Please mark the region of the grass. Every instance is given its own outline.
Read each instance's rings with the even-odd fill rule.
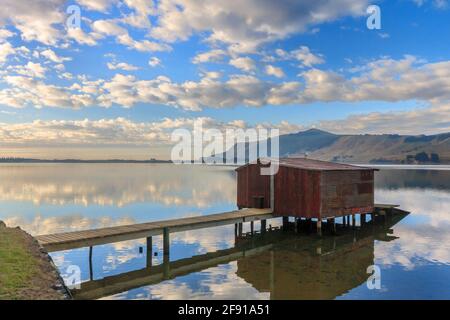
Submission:
[[[0,299],[23,299],[26,291],[32,284],[33,277],[38,273],[39,266],[29,249],[29,244],[27,244],[27,240],[20,231],[14,229],[0,228]]]

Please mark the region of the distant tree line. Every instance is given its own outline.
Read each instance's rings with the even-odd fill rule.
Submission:
[[[435,153],[431,153],[429,154],[425,152],[421,152],[414,155],[407,155],[406,158],[406,163],[440,163],[440,159],[439,154]]]

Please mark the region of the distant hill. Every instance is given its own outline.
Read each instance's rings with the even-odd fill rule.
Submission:
[[[306,156],[311,158],[329,161],[356,163],[383,163],[412,164],[416,163],[423,164],[443,163],[447,164],[450,163],[450,133],[439,134],[435,135],[420,135],[416,136],[404,135],[383,134],[377,135],[368,134],[360,135],[339,135],[316,129],[309,130],[280,136],[280,157]],[[248,151],[248,142],[245,147]]]

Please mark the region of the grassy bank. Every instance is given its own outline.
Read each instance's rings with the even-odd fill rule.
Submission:
[[[20,229],[12,228],[6,228],[0,221],[0,299],[4,300],[31,299],[61,299],[65,296],[54,287],[59,281],[58,276],[45,254],[41,252],[39,247],[32,237]]]

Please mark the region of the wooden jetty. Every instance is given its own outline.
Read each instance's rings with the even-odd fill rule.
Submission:
[[[49,252],[59,251],[84,247],[88,247],[117,242],[136,239],[147,238],[150,242],[152,236],[163,235],[164,239],[163,245],[165,254],[169,254],[170,241],[169,234],[173,232],[177,232],[235,224],[238,232],[242,233],[242,224],[249,221],[253,226],[253,221],[262,220],[261,227],[265,230],[266,223],[266,219],[274,218],[271,209],[256,209],[252,208],[216,214],[185,218],[166,220],[130,225],[112,227],[81,231],[36,236],[37,241]]]
[[[399,214],[390,215],[387,221],[374,220],[367,223],[356,234],[347,228],[340,237],[290,237],[282,230],[277,229],[249,237],[236,237],[233,247],[174,261],[164,260],[162,264],[154,265],[147,264],[145,268],[96,279],[92,273],[89,280],[80,284],[79,288],[72,290],[73,299],[97,299],[183,276],[233,261],[237,262],[237,275],[262,292],[270,292],[270,299],[304,299],[316,294],[313,298],[334,298],[366,281],[367,277],[367,267],[373,264],[374,254],[374,241],[391,241],[398,238],[391,235],[393,226],[407,215]],[[327,286],[324,281],[324,276],[337,285]],[[289,268],[294,260],[296,268]],[[297,270],[304,270],[300,274]]]
[[[216,214],[143,223],[137,224],[87,230],[54,234],[36,236],[37,241],[49,252],[53,252],[86,247],[91,247],[100,245],[130,240],[147,238],[147,245],[151,247],[152,236],[163,235],[163,250],[165,255],[168,255],[170,251],[170,233],[235,224],[235,235],[242,235],[243,223],[249,222],[252,233],[254,230],[254,221],[261,221],[261,232],[265,232],[267,224],[266,220],[280,217],[273,215],[272,210],[268,208],[262,209],[250,208]],[[384,216],[391,213],[396,210],[400,212],[405,212],[397,208],[399,205],[383,204],[376,204],[371,215],[372,219],[377,216]],[[342,221],[342,225],[356,227],[356,219],[351,222],[344,217]],[[361,220],[361,225],[365,223],[365,220]],[[321,221],[317,219],[316,224]]]

